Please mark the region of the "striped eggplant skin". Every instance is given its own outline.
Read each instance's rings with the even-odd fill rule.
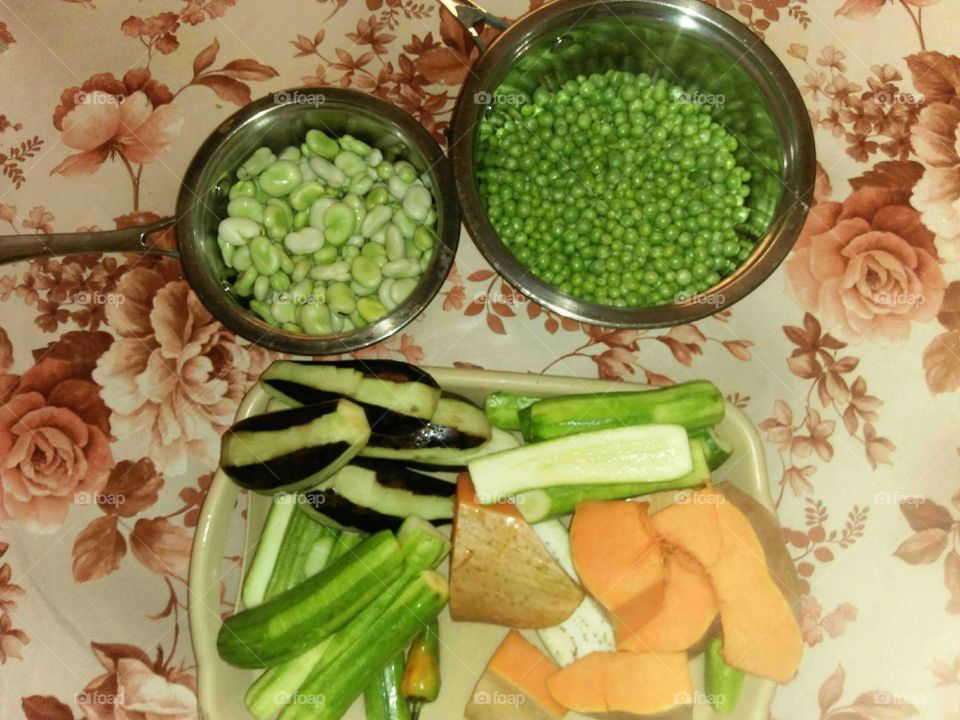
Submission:
[[[352,460],[350,464],[376,472],[376,481],[381,487],[406,490],[416,495],[447,496],[453,497],[456,489],[455,483],[445,481],[433,476],[418,472],[401,462],[372,458],[357,457]]]
[[[312,476],[336,463],[351,447],[350,443],[340,442],[302,449],[267,461],[242,465],[224,465],[223,470],[232,480],[242,487],[256,491],[271,491],[309,480]]]
[[[436,380],[428,373],[416,366],[402,361],[383,359],[373,359],[370,360],[314,361],[296,361],[303,365],[322,366],[331,366],[354,370],[359,372],[366,377],[398,383],[413,382],[428,385],[436,389],[440,387]]]
[[[302,407],[298,407],[250,416],[233,424],[228,432],[232,433],[249,432],[278,431],[305,424],[313,421],[324,415],[335,413],[338,409],[341,397],[333,396],[325,401]]]
[[[303,494],[308,510],[301,506],[301,510],[307,512],[313,511],[312,518],[338,529],[357,530],[369,533],[379,532],[381,530],[397,531],[405,518],[382,514],[376,511],[356,505],[345,498],[331,488],[326,490],[314,490]],[[434,520],[433,524],[449,523],[449,520],[440,521]]]

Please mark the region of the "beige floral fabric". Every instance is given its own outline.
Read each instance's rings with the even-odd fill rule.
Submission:
[[[659,331],[614,331],[561,319],[514,292],[489,269],[464,233],[455,269],[426,313],[398,336],[358,354],[427,363],[611,378],[661,385],[701,377],[713,379],[761,428],[785,539],[805,587],[802,609],[806,653],[797,679],[777,692],[772,715],[776,720],[960,720],[960,59],[955,39],[960,10],[955,0],[710,0],[767,40],[801,87],[816,133],[819,164],[815,202],[804,232],[783,267],[748,299],[708,320]],[[199,303],[174,260],[115,255],[43,259],[0,267],[0,717],[34,720],[196,718],[195,668],[185,615],[186,579],[194,527],[217,460],[219,436],[271,355],[224,330]],[[414,115],[441,142],[461,83],[479,54],[461,27],[432,0],[149,0],[6,0],[0,3],[0,228],[6,234],[120,228],[148,223],[172,211],[180,179],[196,147],[220,121],[252,99],[290,86],[330,84],[375,93]],[[222,607],[231,607],[239,558],[228,555]],[[490,0],[491,9],[509,18],[541,3]]]

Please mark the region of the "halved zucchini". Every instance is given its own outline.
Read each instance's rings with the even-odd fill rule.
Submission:
[[[441,394],[439,386],[432,376],[412,364],[391,360],[301,361],[282,360],[273,363],[260,378],[266,392],[276,398],[306,405],[330,399],[328,393],[332,393],[422,419],[430,419],[437,407]]]
[[[370,428],[362,408],[348,400],[342,399],[313,405],[254,416],[235,423],[224,435],[221,447],[221,467],[230,478],[243,487],[268,495],[280,489],[293,491],[317,485],[337,471],[365,445],[370,436]]]

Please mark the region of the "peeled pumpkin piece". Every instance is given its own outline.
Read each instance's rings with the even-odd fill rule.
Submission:
[[[468,475],[458,477],[450,569],[450,613],[453,620],[485,622],[517,628],[543,628],[559,624],[570,616],[583,599],[583,592],[564,570],[512,504],[502,503],[481,505],[477,501],[474,487]]]
[[[691,555],[677,548],[670,548],[665,551],[664,568],[664,594],[661,609],[651,620],[635,631],[618,638],[618,649],[641,653],[672,653],[683,652],[699,644],[713,625],[719,609],[711,581],[705,570]]]
[[[711,488],[695,492],[687,502],[673,504],[652,516],[652,525],[665,541],[687,551],[703,566],[710,578],[719,604],[724,640],[723,655],[729,664],[748,673],[786,683],[794,676],[800,661],[803,645],[801,632],[788,602],[769,574],[764,550],[748,518],[719,492]]]
[[[571,549],[574,565],[583,585],[609,611],[617,638],[625,637],[640,629],[659,612],[663,602],[664,590],[663,554],[649,520],[647,503],[626,501],[583,502],[576,506],[570,528]]]
[[[644,654],[628,652],[591,653],[546,679],[548,690],[560,704],[574,711],[606,718],[618,717],[622,715],[644,715],[671,712],[691,705],[693,701],[693,689],[686,653],[660,654]]]
[[[566,715],[567,709],[557,702],[547,688],[547,679],[558,671],[559,667],[518,632],[511,630],[498,647],[477,684],[465,711],[466,720],[559,720]]]

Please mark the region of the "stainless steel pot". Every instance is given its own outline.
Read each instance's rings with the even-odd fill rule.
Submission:
[[[734,18],[698,0],[555,0],[521,17],[493,41],[470,70],[455,110],[450,151],[464,223],[478,248],[499,274],[526,296],[567,317],[595,324],[619,327],[655,327],[693,321],[730,306],[758,287],[788,254],[805,221],[815,181],[815,155],[813,135],[802,97],[782,63],[765,44]],[[612,69],[640,72],[723,101],[713,114],[740,142],[736,160],[751,171],[751,233],[759,239],[749,260],[705,293],[651,308],[621,308],[584,301],[556,289],[520,264],[498,236],[488,218],[477,182],[477,132],[480,121],[500,94],[532,92],[540,84],[552,90],[574,76]],[[477,24],[486,20],[500,27],[502,22],[465,0],[442,0],[477,39]]]
[[[452,265],[459,239],[460,223],[450,166],[441,148],[415,119],[393,105],[365,93],[337,88],[298,88],[272,94],[250,104],[228,118],[205,140],[189,165],[178,196],[175,216],[145,226],[101,232],[0,237],[0,263],[38,257],[97,252],[162,253],[180,258],[187,281],[210,312],[228,328],[252,342],[280,351],[305,355],[329,355],[358,349],[387,338],[415,318],[438,292]],[[381,149],[387,158],[401,154],[430,177],[437,204],[439,241],[431,263],[413,294],[401,305],[378,322],[350,332],[326,336],[313,336],[288,332],[267,324],[247,309],[231,291],[229,276],[217,246],[217,225],[226,214],[227,193],[237,167],[255,148],[266,145],[278,150],[290,144],[298,144],[310,128],[319,128],[334,134],[350,133]],[[150,235],[175,225],[178,251],[169,251],[152,244]]]

